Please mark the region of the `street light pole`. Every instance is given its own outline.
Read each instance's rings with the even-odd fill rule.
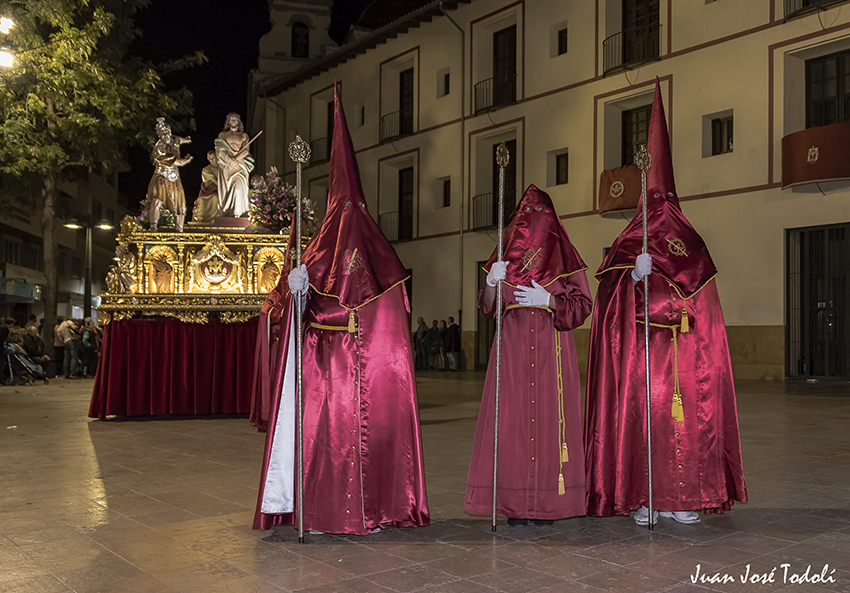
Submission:
[[[84,293],[83,298],[84,302],[83,311],[83,318],[91,317],[91,306],[92,296],[91,291],[92,275],[92,227],[91,220],[85,229],[86,234],[85,239],[85,270]]]

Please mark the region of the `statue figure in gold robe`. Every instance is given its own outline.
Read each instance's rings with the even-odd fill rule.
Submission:
[[[207,153],[209,164],[202,169],[201,176],[202,181],[199,194],[194,204],[192,220],[195,222],[210,222],[220,215],[218,199],[218,187],[217,183],[220,172],[215,151],[212,150]]]
[[[180,154],[180,145],[192,142],[189,137],[184,138],[172,135],[170,127],[165,122],[164,118],[159,117],[155,128],[159,139],[154,147],[152,155],[155,165],[155,171],[148,187],[146,205],[152,231],[156,231],[162,207],[170,210],[174,214],[176,230],[182,233],[186,212],[185,194],[180,179],[178,167],[188,164],[192,159],[191,154],[181,159]]]

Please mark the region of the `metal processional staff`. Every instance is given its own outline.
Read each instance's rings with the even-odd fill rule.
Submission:
[[[302,331],[302,304],[305,293],[299,290],[295,293],[296,343],[296,394],[298,451],[297,472],[297,506],[299,543],[305,543],[303,519],[303,402],[302,392],[303,368],[302,345],[303,336]],[[302,183],[302,165],[310,160],[311,147],[297,134],[296,139],[289,145],[289,155],[296,164],[296,215],[295,219],[296,247],[296,269],[301,267],[301,247]],[[289,231],[292,232],[292,224]]]
[[[651,434],[651,388],[650,365],[650,342],[649,333],[650,329],[649,308],[649,275],[645,275],[643,279],[644,291],[644,322],[646,397],[646,422],[648,477],[648,530],[654,530],[654,511],[652,485],[652,457]],[[651,156],[646,149],[646,145],[642,145],[635,157],[635,163],[641,171],[642,211],[642,234],[643,242],[641,254],[648,254],[647,187],[647,171],[651,168],[652,162]]]
[[[497,468],[499,429],[500,370],[501,366],[501,340],[502,320],[501,316],[502,302],[502,290],[503,284],[501,280],[496,285],[496,332],[495,336],[496,352],[495,391],[493,470],[492,527],[492,531],[496,531],[497,479]],[[503,260],[504,199],[505,169],[509,162],[509,152],[504,141],[499,146],[496,152],[496,161],[499,168],[498,224],[498,237],[497,260],[500,264]]]

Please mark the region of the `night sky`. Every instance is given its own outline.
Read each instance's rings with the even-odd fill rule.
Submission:
[[[220,0],[152,0],[149,7],[137,14],[136,22],[143,32],[142,37],[134,42],[131,51],[136,55],[157,61],[166,60],[202,50],[209,60],[206,64],[182,71],[165,79],[167,85],[176,89],[185,84],[192,92],[197,130],[174,130],[177,135],[191,135],[192,143],[182,147],[181,154],[191,154],[194,160],[180,170],[190,214],[191,205],[199,190],[201,169],[207,164],[206,153],[213,148],[214,139],[223,128],[226,114],[233,110],[246,119],[249,71],[257,67],[259,38],[271,29],[267,0],[224,1]],[[119,176],[119,188],[128,195],[131,212],[137,213],[153,171],[149,156],[149,149],[134,148],[130,155],[131,172]]]

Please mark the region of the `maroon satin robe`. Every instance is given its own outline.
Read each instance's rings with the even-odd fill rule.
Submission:
[[[716,270],[705,243],[681,211],[675,187],[669,138],[658,78],[646,145],[652,160],[647,176],[647,192],[639,204],[636,216],[617,238],[596,275],[599,282],[593,316],[589,349],[585,433],[588,515],[625,515],[648,502],[648,475],[646,437],[646,379],[643,281],[635,283],[630,276],[643,242],[642,200],[647,199],[647,250],[653,261],[649,282],[650,352],[653,489],[653,505],[658,510],[722,512],[731,508],[733,501],[747,501],[740,444],[734,387],[724,321],[714,278]],[[681,423],[673,417],[673,395],[678,381],[683,415]]]
[[[747,501],[740,447],[734,387],[724,322],[714,279],[689,299],[683,299],[663,275],[652,273],[650,277],[650,331],[653,476],[653,504],[656,509],[677,511],[704,509],[707,513],[728,511],[734,501]],[[587,514],[598,516],[624,515],[648,502],[647,481],[644,329],[643,320],[643,282],[635,283],[630,276],[631,269],[612,269],[601,275],[593,316],[588,369],[585,437],[587,477]],[[680,385],[684,422],[678,423],[671,414],[675,371]],[[689,333],[681,333],[682,309],[687,310]]]
[[[304,529],[363,535],[377,528],[429,525],[429,520],[412,353],[409,338],[409,308],[404,285],[406,270],[368,211],[359,179],[359,173],[338,90],[335,91],[334,141],[331,155],[328,209],[322,225],[306,249],[303,260],[310,278],[304,321],[303,365]],[[295,523],[294,512],[262,513],[266,486],[273,487],[283,464],[269,466],[274,447],[287,364],[293,302],[286,279],[282,277],[284,304],[272,372],[270,417],[254,529]],[[280,423],[294,423],[294,411],[286,407]]]
[[[506,517],[551,520],[585,514],[585,487],[581,430],[580,387],[574,339],[570,330],[581,326],[591,311],[591,298],[584,269],[559,277],[545,287],[556,299],[555,312],[544,308],[519,306],[514,296],[515,286],[503,284],[502,368],[501,373],[497,513]],[[465,511],[476,514],[490,514],[492,509],[493,456],[496,350],[494,345],[491,353],[476,430],[466,489]],[[569,461],[560,464],[559,433],[559,398],[563,404]],[[487,311],[481,290],[478,305],[486,314],[495,315],[495,305]],[[565,494],[559,496],[559,475],[563,471]],[[558,372],[561,376],[562,392],[559,392]],[[556,346],[560,344],[560,365]]]

